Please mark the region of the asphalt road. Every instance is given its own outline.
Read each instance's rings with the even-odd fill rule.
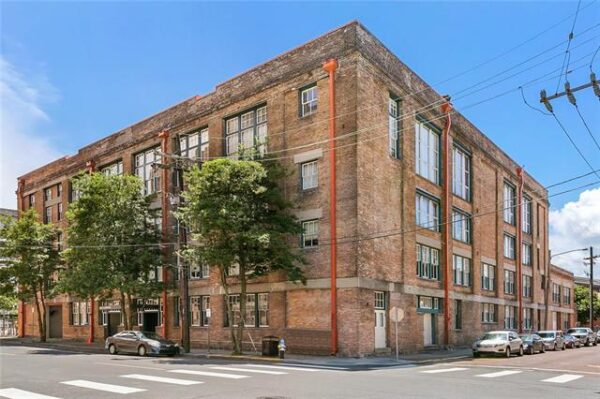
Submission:
[[[305,365],[299,366],[183,358],[141,358],[133,356],[113,356],[106,354],[88,354],[23,346],[1,346],[0,351],[0,398],[28,399],[73,398],[199,398],[246,398],[257,399],[310,398],[447,398],[452,399],[475,398],[547,399],[562,398],[600,398],[600,346],[507,359],[473,359],[416,367],[391,367],[375,369],[347,369]]]

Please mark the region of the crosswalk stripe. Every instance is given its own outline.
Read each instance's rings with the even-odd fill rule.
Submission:
[[[542,382],[560,383],[564,383],[572,381],[583,377],[582,375],[562,374],[562,375],[555,377],[542,380]]]
[[[506,376],[516,374],[522,373],[522,371],[516,370],[507,370],[503,371],[497,372],[482,374],[476,376],[478,377],[489,378],[493,378]]]
[[[8,388],[4,389],[0,389],[0,397],[11,399],[59,399],[57,397],[39,394],[15,388]]]
[[[131,374],[127,375],[123,375],[120,377],[156,382],[165,383],[188,386],[189,385],[201,384],[204,382],[199,381],[171,378],[161,377],[149,375],[135,374]]]
[[[213,366],[211,369],[215,369],[229,371],[235,371],[253,373],[267,374],[274,375],[284,375],[289,373],[279,371],[261,370],[256,370],[240,368],[230,367]]]
[[[303,371],[314,372],[325,371],[327,370],[321,369],[309,368],[301,367],[283,366],[265,365],[251,364],[247,364],[243,366],[245,367],[264,368],[274,369],[289,370]]]
[[[451,372],[468,370],[468,368],[464,368],[456,367],[455,368],[439,369],[430,370],[422,371],[422,373],[430,373],[428,374],[442,373]]]
[[[122,394],[126,394],[138,392],[147,391],[144,389],[110,384],[100,383],[92,381],[86,380],[73,380],[71,381],[64,381],[60,383],[64,384],[79,387],[109,392]]]
[[[248,378],[248,376],[235,374],[221,373],[203,371],[193,370],[179,369],[174,370],[169,370],[169,372],[176,373],[205,376],[222,378],[235,379],[239,379]]]

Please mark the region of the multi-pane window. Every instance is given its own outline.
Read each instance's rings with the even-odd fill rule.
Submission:
[[[509,294],[515,294],[515,272],[510,270],[504,270],[504,293]]]
[[[482,289],[484,290],[491,291],[495,290],[496,280],[496,267],[489,264],[483,263],[482,266],[481,278],[482,280]]]
[[[482,323],[494,323],[497,321],[496,316],[496,305],[494,304],[486,303],[482,303],[481,318]]]
[[[532,296],[532,276],[527,275],[523,275],[522,278],[522,296],[528,298]]]
[[[58,230],[56,238],[56,242],[57,250],[61,252],[64,246],[63,238],[63,234],[60,230],[59,232]]]
[[[71,304],[71,324],[77,326],[83,326],[89,324],[90,315],[91,311],[91,307],[87,301],[72,301]]]
[[[530,235],[532,231],[532,204],[531,199],[524,196],[523,198],[521,207],[522,211],[522,231]]]
[[[258,320],[259,327],[266,327],[270,324],[268,322],[269,304],[268,297],[268,293],[261,293],[257,295]]]
[[[50,206],[45,208],[44,219],[44,223],[51,223],[52,221],[52,206],[51,208]]]
[[[268,303],[268,293],[261,293],[257,294],[246,294],[246,311],[244,317],[244,325],[247,327],[257,327],[268,326],[268,314],[269,310]],[[240,321],[240,297],[239,293],[234,295],[230,295],[228,300],[233,314],[233,326],[237,326]]]
[[[73,181],[71,181],[70,184],[70,190],[69,201],[71,202],[75,201],[79,199],[81,195],[81,192],[76,189],[74,183],[73,185]]]
[[[200,326],[201,321],[200,314],[200,305],[201,299],[200,301],[201,296],[190,296],[190,320],[191,326]]]
[[[457,255],[453,255],[453,261],[454,283],[455,285],[470,286],[471,280],[471,268],[470,259]]]
[[[205,262],[197,263],[199,262],[195,262],[190,265],[189,270],[190,271],[189,278],[192,279],[199,279],[208,278],[209,276],[209,265]]]
[[[431,197],[420,192],[417,192],[416,197],[416,225],[435,231],[439,231],[439,201]]]
[[[388,127],[389,149],[390,156],[396,158],[400,158],[399,126],[399,102],[390,96],[389,100],[388,113]]]
[[[515,200],[516,202],[515,193],[515,187],[505,182],[504,185],[504,200],[503,204],[504,208],[503,207],[504,220],[505,222],[514,225],[515,223]]]
[[[563,287],[563,304],[566,305],[570,305],[571,303],[571,289],[567,287]]]
[[[417,275],[419,278],[435,280],[440,280],[439,250],[434,248],[419,244],[416,244],[416,257],[417,261],[416,263]]]
[[[317,111],[318,99],[318,90],[316,84],[314,85],[300,90],[300,116],[302,117],[310,115]]]
[[[306,190],[318,187],[318,161],[315,160],[310,162],[302,163],[301,166],[302,190]]]
[[[522,246],[522,252],[521,256],[522,260],[522,264],[527,265],[531,265],[532,263],[532,256],[531,252],[532,248],[531,244],[523,243]]]
[[[467,201],[470,201],[471,191],[471,158],[469,154],[459,147],[455,146],[453,149],[453,175],[452,190],[454,194]]]
[[[58,203],[57,206],[57,220],[60,221],[63,219],[63,205],[62,203]]]
[[[256,147],[261,155],[264,155],[266,149],[267,129],[267,108],[264,106],[253,110],[248,111],[236,116],[229,118],[225,121],[226,137],[226,155],[232,158],[237,158],[240,148],[248,150]]]
[[[462,212],[458,210],[452,210],[452,236],[454,239],[468,243],[471,242],[471,218],[469,214]]]
[[[454,300],[454,328],[458,330],[462,329],[462,301],[458,300]]]
[[[504,234],[504,257],[508,258],[509,259],[515,259],[515,241],[516,241],[515,237],[507,234]]]
[[[57,189],[57,198],[61,198],[62,194],[62,183],[58,183],[56,187]]]
[[[318,246],[319,226],[319,221],[317,220],[308,221],[302,222],[303,231],[301,239],[301,243],[303,248],[312,248]]]
[[[533,326],[533,310],[530,308],[523,308],[523,329],[527,330],[531,330]]]
[[[44,191],[44,200],[47,201],[51,200],[52,198],[52,189],[50,188],[46,188]]]
[[[516,307],[507,305],[505,307],[504,328],[507,329],[516,329],[516,320],[515,316],[516,312]]]
[[[106,166],[101,169],[101,173],[102,173],[107,176],[114,176],[123,175],[123,164],[122,159],[118,161],[113,163]]]
[[[190,296],[190,320],[192,326],[205,326],[209,325],[210,319],[210,296],[206,295],[202,296]]]
[[[440,135],[423,122],[417,122],[415,129],[416,131],[415,146],[416,173],[421,176],[439,185],[440,177]]]
[[[374,308],[377,309],[385,309],[385,293],[382,291],[374,291]]]
[[[208,128],[203,128],[201,130],[181,136],[179,140],[180,151],[180,155],[184,157],[199,159],[205,161],[209,160],[209,139]]]
[[[555,303],[559,304],[560,302],[561,293],[561,289],[560,285],[553,283],[552,288],[552,301]]]
[[[31,208],[35,206],[35,194],[30,194],[29,197],[29,208]]]
[[[135,155],[135,174],[142,179],[144,186],[143,192],[146,196],[152,194],[160,190],[160,182],[159,173],[155,173],[153,170],[153,164],[159,162],[159,157],[156,151],[158,151],[160,147],[155,147]]]
[[[568,313],[563,313],[562,318],[563,330],[567,330],[570,328],[569,315]]]

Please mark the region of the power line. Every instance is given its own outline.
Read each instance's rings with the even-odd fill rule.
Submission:
[[[576,110],[588,133],[594,142],[599,151],[600,151],[600,145],[596,139],[586,121],[581,113],[579,108],[577,104],[575,103],[574,105]]]
[[[564,74],[566,80],[566,72],[567,72],[570,59],[570,47],[572,40],[574,36],[574,30],[579,12],[581,3],[581,0],[579,0],[577,6],[576,12],[574,18],[570,33],[569,33],[567,46],[563,60],[563,65],[562,63],[561,71],[564,67]],[[562,74],[559,78],[555,92],[555,93],[559,93],[558,92],[562,78]],[[565,66],[565,60],[566,62],[566,69]]]

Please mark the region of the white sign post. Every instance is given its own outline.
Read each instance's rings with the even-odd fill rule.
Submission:
[[[395,343],[396,361],[400,360],[399,359],[398,336],[398,322],[402,321],[404,317],[404,313],[403,309],[396,307],[392,307],[389,314],[390,320],[394,322],[395,326]]]
[[[210,321],[209,321],[211,317],[211,309],[209,308],[204,312],[206,312],[207,324],[207,353],[210,354]]]

